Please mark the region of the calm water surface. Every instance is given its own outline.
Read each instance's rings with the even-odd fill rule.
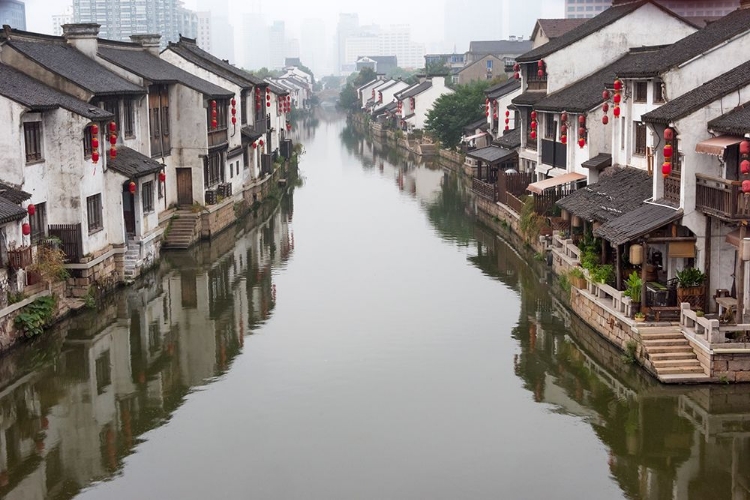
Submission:
[[[435,165],[421,165],[356,134],[340,117],[326,115],[300,132],[307,151],[302,160],[303,186],[258,217],[189,252],[167,254],[160,269],[139,285],[124,291],[97,313],[74,318],[45,339],[0,359],[0,498],[164,499],[248,498],[259,499],[583,499],[750,498],[750,389],[744,387],[666,388],[621,360],[620,355],[568,313],[547,286],[551,279],[543,263],[524,260],[499,236],[482,227],[465,214],[467,193],[454,177]]]

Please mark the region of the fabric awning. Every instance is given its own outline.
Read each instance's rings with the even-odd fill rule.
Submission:
[[[527,188],[528,191],[537,194],[542,194],[545,190],[566,184],[578,181],[587,178],[583,174],[573,172],[547,179],[530,184]]]
[[[475,139],[476,139],[485,135],[487,135],[487,132],[483,132],[467,137],[464,138],[463,141],[469,141]]]
[[[699,153],[703,153],[718,156],[722,156],[726,147],[740,143],[743,139],[742,137],[723,135],[697,143],[695,151]]]

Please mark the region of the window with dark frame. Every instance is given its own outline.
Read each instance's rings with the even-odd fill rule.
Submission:
[[[91,132],[91,126],[85,128],[83,139],[83,143],[84,157],[89,159],[92,155],[93,151],[91,137],[92,139]]]
[[[35,214],[29,216],[29,221],[31,228],[31,241],[33,245],[37,243],[46,237],[47,228],[46,209],[46,203],[37,203],[35,206]]]
[[[149,213],[154,211],[154,198],[153,181],[143,182],[141,190],[142,204],[143,213]]]
[[[553,140],[556,138],[557,126],[557,122],[553,118],[552,114],[547,114],[545,118],[546,127],[545,128],[545,139]]]
[[[248,92],[246,91],[242,91],[239,104],[240,106],[241,122],[242,126],[248,123],[247,103],[248,105]]]
[[[653,102],[657,102],[660,103],[664,102],[664,95],[663,91],[662,82],[658,80],[654,82],[653,87],[654,93]]]
[[[114,115],[114,120],[117,125],[117,131],[121,130],[120,110],[119,105],[119,100],[107,100],[103,102],[103,108]]]
[[[634,95],[635,93],[634,100],[636,102],[647,102],[647,98],[648,88],[647,82],[635,82],[634,87]]]
[[[227,128],[227,111],[228,101],[225,99],[216,99],[217,122],[217,126],[214,130],[211,126],[212,118],[212,107],[209,105],[207,108],[207,122],[209,131],[223,130]]]
[[[204,184],[205,188],[209,188],[223,182],[224,178],[224,174],[222,166],[223,160],[223,154],[220,152],[210,154],[206,159],[204,170]]]
[[[88,228],[90,234],[103,228],[102,214],[101,195],[97,194],[92,196],[87,197],[87,208]]]
[[[97,393],[102,394],[105,388],[111,385],[111,369],[110,350],[108,349],[95,359],[95,372],[97,387]]]
[[[124,136],[130,138],[135,137],[135,102],[131,99],[126,99],[124,102]]]
[[[169,104],[168,85],[149,85],[148,103],[151,152],[151,157],[162,157],[171,155],[170,125],[169,120]]]
[[[646,127],[645,123],[641,122],[634,122],[634,154],[642,155],[646,155]]]
[[[33,122],[28,122],[24,123],[24,138],[25,144],[26,162],[28,163],[40,161],[43,159],[42,152],[42,125],[41,121],[37,121]]]

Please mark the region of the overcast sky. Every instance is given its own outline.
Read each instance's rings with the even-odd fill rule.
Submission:
[[[230,18],[241,19],[242,14],[262,11],[266,21],[281,19],[286,20],[287,28],[292,34],[297,33],[301,22],[307,18],[320,18],[326,22],[328,38],[333,36],[339,12],[355,12],[359,14],[361,24],[411,24],[413,41],[428,43],[441,41],[444,30],[444,0],[380,0],[376,1],[352,0],[325,0],[318,2],[307,0],[262,1],[256,0],[229,0]],[[72,4],[72,0],[24,0],[27,7],[27,28],[31,31],[50,33],[52,28],[51,15],[63,12],[67,6]],[[526,0],[537,5],[542,4],[543,17],[563,17],[563,0]],[[476,22],[483,22],[481,15],[482,9],[472,2],[472,9],[478,14]],[[198,0],[184,0],[185,7],[193,9],[197,8]],[[523,35],[528,38],[530,32]],[[531,29],[523,28],[523,32]],[[489,0],[495,2],[501,0]]]

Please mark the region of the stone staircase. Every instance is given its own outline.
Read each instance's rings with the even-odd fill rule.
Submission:
[[[125,281],[133,281],[137,275],[137,269],[140,263],[140,252],[139,245],[136,241],[129,240],[127,244],[127,250],[124,256],[124,277]]]
[[[696,354],[683,334],[679,326],[654,326],[652,327],[642,327],[638,328],[645,354],[660,380],[674,382],[691,382],[704,381],[709,378],[700,363]]]
[[[162,241],[162,247],[170,249],[186,249],[198,240],[199,236],[199,232],[198,228],[200,220],[200,214],[187,210],[177,210],[169,221],[170,226],[169,230]]]

